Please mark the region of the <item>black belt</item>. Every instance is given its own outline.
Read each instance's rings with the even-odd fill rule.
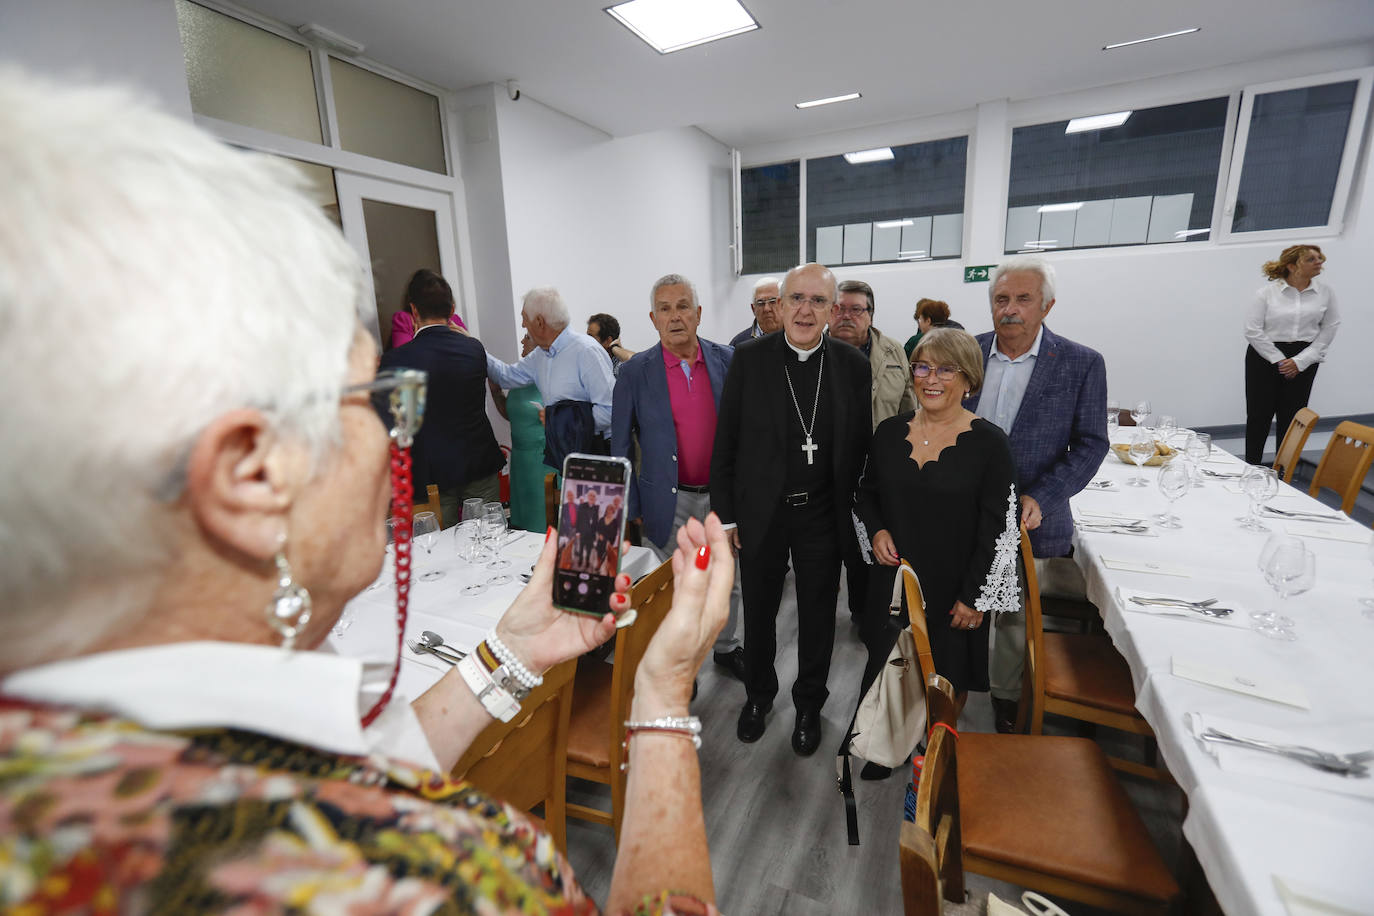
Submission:
[[[677,487],[678,490],[692,493],[709,493],[710,491],[709,485],[698,486],[679,483],[678,482]]]

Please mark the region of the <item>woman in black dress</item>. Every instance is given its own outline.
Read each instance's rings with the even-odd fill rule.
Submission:
[[[911,357],[918,409],[883,421],[874,433],[859,490],[857,513],[869,535],[876,562],[893,567],[904,559],[916,570],[925,600],[926,620],[936,671],[953,682],[961,707],[968,690],[988,690],[988,615],[993,612],[1020,612],[1016,562],[1018,542],[1016,471],[1008,440],[999,428],[962,407],[964,398],[980,389],[983,379],[983,357],[976,340],[965,331],[940,327],[923,336]],[[883,621],[867,627],[870,656],[864,689],[889,654],[896,632]]]

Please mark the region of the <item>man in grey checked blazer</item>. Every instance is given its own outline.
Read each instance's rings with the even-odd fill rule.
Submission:
[[[1107,452],[1105,363],[1099,352],[1053,333],[1043,322],[1055,303],[1055,269],[1041,257],[1008,258],[992,275],[989,292],[994,331],[977,336],[985,358],[986,376],[981,394],[970,400],[969,409],[1001,427],[1008,434],[1017,468],[1022,522],[1026,525],[1043,582],[1067,578],[1072,589],[1077,571],[1065,558],[1070,554],[1073,523],[1068,501],[1093,478]],[[999,730],[1009,730],[1020,694],[1025,640],[1024,615],[1010,613],[997,621],[990,671],[991,692]]]

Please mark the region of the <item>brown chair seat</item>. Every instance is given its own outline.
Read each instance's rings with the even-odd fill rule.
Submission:
[[[606,737],[610,729],[613,665],[594,659],[585,659],[579,662],[574,684],[574,704],[570,721],[567,754],[569,760],[605,769],[611,765],[610,750]]]
[[[1035,735],[1001,735],[964,732],[957,741],[958,789],[963,848],[968,870],[983,871],[966,860],[971,856],[1167,904],[1179,895],[1179,887],[1158,856],[1141,819],[1121,787],[1103,751],[1088,739]]]
[[[1134,686],[1129,668],[1122,656],[1117,652],[1108,637],[1097,635],[1046,633],[1042,634],[1045,670],[1045,694],[1050,697],[1067,699],[1077,703],[1083,703],[1126,716],[1136,716]]]

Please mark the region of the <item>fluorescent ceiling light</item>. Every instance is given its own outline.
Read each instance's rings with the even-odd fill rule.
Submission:
[[[872,149],[845,153],[844,158],[850,164],[860,164],[894,159],[894,155],[890,147]]]
[[[843,95],[818,99],[796,103],[795,107],[799,109],[804,109],[862,98],[861,93],[854,92]]]
[[[641,39],[661,53],[665,54],[758,29],[759,25],[737,0],[630,0],[605,10]]]
[[[1200,31],[1200,26],[1180,30],[1144,38],[1137,39],[1105,45],[1102,50],[1109,50],[1190,34]]]
[[[923,259],[928,258],[926,250],[903,250],[898,252],[899,259]]]
[[[1039,213],[1066,212],[1079,210],[1085,204],[1082,202],[1073,202],[1071,203],[1064,203],[1045,205],[1038,208]]]
[[[1125,123],[1132,114],[1131,110],[1072,119],[1066,125],[1065,134],[1069,134],[1118,127]]]
[[[909,219],[898,219],[894,220],[879,221],[874,223],[875,228],[882,229],[889,229],[910,226],[914,224],[913,220]]]
[[[1033,240],[1023,243],[1028,248],[1044,248],[1057,246],[1058,242],[1057,240]]]

